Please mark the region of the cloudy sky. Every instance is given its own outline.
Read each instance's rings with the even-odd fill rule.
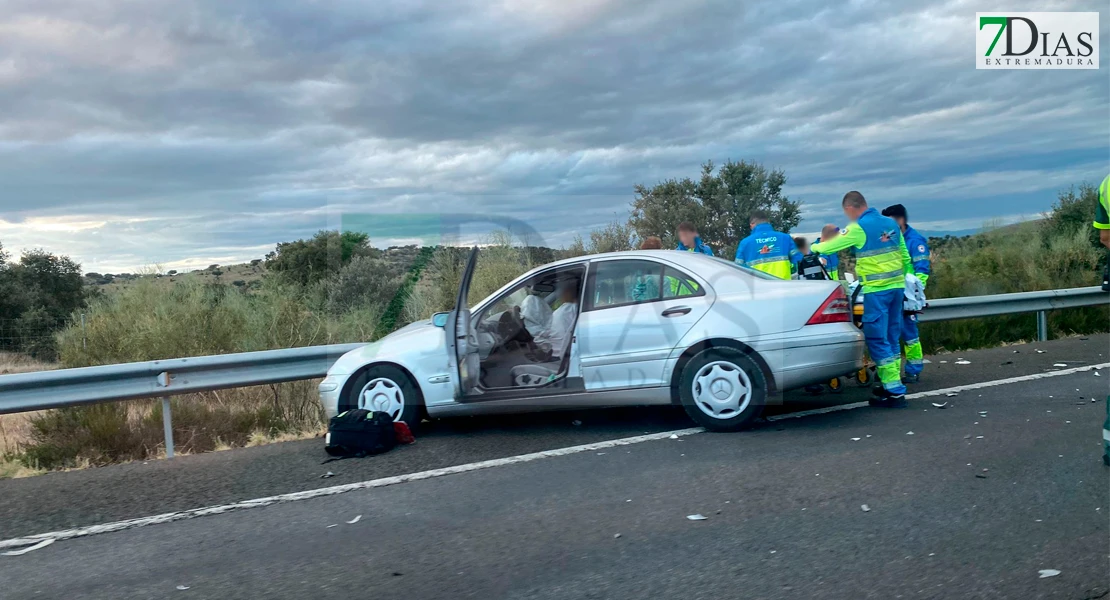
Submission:
[[[695,174],[704,160],[753,159],[787,171],[789,195],[806,203],[802,231],[814,230],[839,212],[838,199],[849,189],[860,189],[875,203],[904,202],[922,229],[951,230],[1031,217],[1048,208],[1057,190],[1082,181],[1099,182],[1110,169],[1110,55],[1103,43],[1100,71],[987,71],[974,69],[974,13],[984,8],[975,2],[900,2],[861,0],[846,3],[712,0],[346,0],[319,2],[275,0],[0,0],[0,241],[9,251],[37,247],[71,255],[92,271],[119,272],[157,263],[171,269],[260,258],[274,244],[347,223],[371,223],[376,245],[437,239],[435,221],[412,216],[469,213],[524,220],[556,247],[580,232],[627,214],[633,184]],[[1006,2],[1010,10],[1096,10],[1102,2]],[[1110,13],[1103,12],[1100,37],[1110,41]]]

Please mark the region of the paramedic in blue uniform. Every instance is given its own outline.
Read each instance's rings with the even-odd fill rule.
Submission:
[[[798,250],[793,239],[789,235],[776,231],[769,222],[769,216],[764,210],[753,210],[749,218],[749,224],[751,228],[751,234],[740,242],[735,257],[736,264],[758,270],[781,279],[789,280],[803,256]]]
[[[915,275],[925,288],[931,272],[930,251],[924,237],[908,224],[908,216],[906,208],[901,204],[896,204],[883,209],[882,214],[895,220],[903,234],[906,247],[909,253]],[[917,383],[923,368],[923,350],[920,342],[917,321],[917,313],[903,314],[901,333],[906,357],[904,382],[909,383]]]

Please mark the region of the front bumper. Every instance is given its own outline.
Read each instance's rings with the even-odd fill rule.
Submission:
[[[326,419],[330,419],[338,414],[339,398],[346,382],[347,376],[342,376],[329,374],[317,387],[321,404],[324,409]]]

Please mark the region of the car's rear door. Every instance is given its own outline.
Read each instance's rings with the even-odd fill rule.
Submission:
[[[616,258],[591,261],[583,305],[576,329],[580,366],[586,389],[592,391],[664,385],[663,376],[667,360],[673,349],[706,313],[713,302],[713,293],[704,282],[668,263],[640,258]]]
[[[450,372],[454,382],[456,398],[461,398],[477,386],[480,373],[480,363],[479,346],[476,333],[471,321],[471,314],[468,304],[468,296],[470,284],[476,266],[478,247],[472,247],[460,283],[454,309],[450,312],[445,326]]]

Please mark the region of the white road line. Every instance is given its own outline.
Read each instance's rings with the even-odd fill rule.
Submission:
[[[352,491],[375,488],[503,466],[530,462],[543,459],[670,438],[672,436],[686,436],[704,432],[704,428],[688,428],[538,452],[388,477],[360,482],[248,500],[225,505],[213,506],[47,533],[0,541],[0,549],[24,546],[37,543],[47,539],[61,540],[117,531],[199,517],[221,514],[229,512],[346,493]]]
[[[913,400],[997,386],[1049,378],[1106,368],[1110,367],[1110,363],[1099,364],[1015,377],[914,393],[906,395],[907,400]],[[848,410],[869,406],[868,402],[859,402],[850,404],[840,405],[769,417],[768,421],[774,421],[804,417]]]
[[[248,500],[230,504],[206,507],[35,535],[19,538],[0,540],[0,549],[24,547],[47,540],[63,540],[236,511],[345,493],[352,491],[375,488],[510,465],[530,462],[543,459],[670,438],[672,436],[689,436],[704,432],[704,428],[688,428],[544,451],[388,477],[360,482]],[[1110,363],[1100,364],[922,392],[907,395],[908,400],[1060,376],[1110,367]],[[867,403],[849,404],[771,417],[771,421],[797,418],[865,407]]]

